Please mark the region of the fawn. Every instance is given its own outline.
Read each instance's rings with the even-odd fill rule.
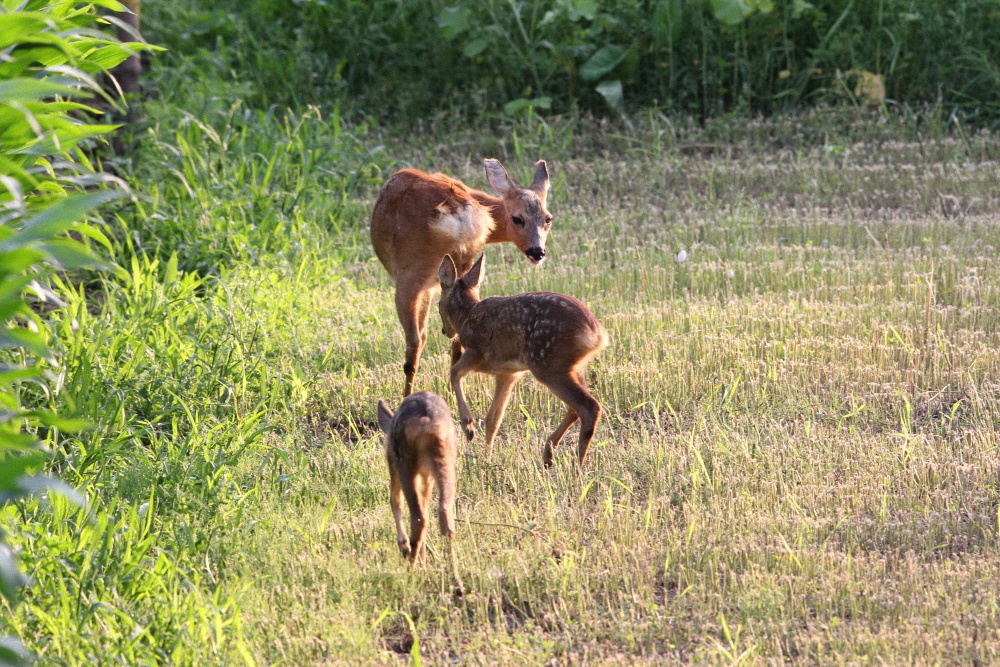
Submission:
[[[383,400],[379,400],[377,411],[379,427],[385,435],[385,448],[390,477],[390,502],[397,530],[397,542],[402,555],[418,563],[423,561],[426,527],[432,490],[436,482],[439,494],[439,522],[441,531],[446,539],[449,556],[459,592],[463,590],[454,553],[456,476],[456,439],[451,410],[442,398],[430,392],[418,392],[405,398],[394,414]],[[402,505],[404,497],[409,508],[410,520],[410,533],[409,538],[403,526]]]
[[[545,258],[545,241],[551,227],[552,217],[546,208],[549,177],[545,161],[536,162],[533,181],[528,188],[517,187],[499,161],[487,158],[485,165],[487,180],[499,197],[469,188],[461,182],[439,173],[431,174],[406,168],[392,175],[383,187],[374,206],[370,223],[370,234],[375,252],[395,283],[395,303],[406,341],[404,397],[411,393],[420,355],[427,339],[427,327],[432,291],[438,287],[437,271],[444,256],[450,254],[461,272],[466,272],[487,243],[513,242],[535,265]],[[452,350],[453,361],[462,353],[455,341]]]
[[[502,421],[512,387],[518,378],[528,371],[569,407],[566,415],[546,442],[542,459],[546,468],[552,465],[552,449],[557,446],[568,428],[579,418],[582,422],[577,457],[583,463],[603,408],[587,389],[585,370],[590,359],[608,344],[606,330],[584,304],[572,297],[546,292],[526,293],[515,296],[479,298],[479,288],[483,275],[484,255],[461,278],[451,257],[446,255],[438,271],[442,294],[439,305],[444,334],[454,340],[456,336],[465,350],[451,368],[450,380],[457,399],[465,435],[471,441],[475,434],[473,420],[462,390],[461,379],[472,370],[490,374],[496,377],[494,398],[486,418],[486,442],[489,449]]]

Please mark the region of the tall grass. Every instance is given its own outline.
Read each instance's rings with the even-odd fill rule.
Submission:
[[[228,107],[212,104],[201,117],[187,113],[158,120],[150,129],[134,177],[147,184],[141,206],[122,214],[122,228],[129,231],[128,252],[142,252],[165,260],[175,253],[180,269],[205,274],[220,274],[227,264],[274,257],[292,261],[306,247],[313,247],[329,235],[345,236],[345,226],[359,227],[367,214],[355,201],[356,190],[381,182],[384,167],[392,161],[378,146],[365,142],[365,128],[343,128],[336,110],[328,120],[315,108],[301,114],[254,111],[237,102]],[[344,258],[356,257],[357,250],[344,246]]]

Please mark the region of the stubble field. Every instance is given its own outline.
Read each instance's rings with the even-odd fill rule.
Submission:
[[[571,429],[551,471],[541,468],[541,446],[563,413],[558,401],[529,379],[518,386],[493,452],[478,441],[463,443],[459,466],[459,565],[469,594],[452,598],[440,534],[432,521],[432,556],[425,570],[414,570],[399,560],[387,498],[388,477],[374,420],[376,398],[399,402],[403,340],[393,312],[390,281],[372,256],[346,268],[339,280],[256,288],[252,311],[266,314],[269,302],[289,305],[288,349],[309,379],[297,438],[304,464],[293,491],[269,498],[233,572],[245,583],[245,629],[266,661],[286,664],[376,662],[412,654],[429,664],[608,664],[804,662],[974,663],[998,660],[998,416],[1000,349],[996,144],[991,140],[893,141],[793,150],[756,143],[667,148],[646,136],[613,150],[506,160],[523,182],[533,158],[549,157],[554,186],[549,208],[556,216],[546,264],[534,269],[511,247],[489,246],[485,296],[545,289],[582,298],[607,327],[612,342],[588,373],[606,412],[582,473],[573,466]],[[416,153],[404,162],[443,170],[485,188],[477,154],[454,145]],[[446,382],[448,358],[435,313],[417,385],[454,401]],[[472,409],[481,420],[489,404],[491,381],[478,377],[469,384]]]

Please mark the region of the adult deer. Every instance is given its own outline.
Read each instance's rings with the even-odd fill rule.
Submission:
[[[545,443],[543,462],[546,468],[552,465],[552,452],[570,426],[579,418],[581,427],[578,451],[579,463],[583,463],[602,411],[600,404],[588,391],[585,375],[586,367],[591,358],[608,344],[606,330],[584,304],[572,297],[546,292],[527,293],[514,296],[479,299],[479,288],[483,275],[484,255],[461,278],[451,257],[445,256],[438,273],[442,291],[439,307],[445,336],[458,339],[464,350],[451,367],[450,380],[457,399],[464,432],[470,441],[476,436],[473,420],[462,390],[462,377],[473,371],[491,374],[496,377],[494,398],[486,418],[486,441],[489,449],[502,421],[512,387],[518,378],[528,371],[568,406],[567,414]]]
[[[513,242],[535,265],[545,258],[545,242],[553,219],[546,208],[549,177],[545,161],[536,162],[533,181],[527,189],[516,186],[499,160],[487,159],[485,163],[486,178],[498,197],[473,189],[443,174],[430,174],[406,168],[391,176],[380,192],[371,217],[370,232],[374,250],[396,284],[395,304],[406,342],[404,397],[411,393],[421,352],[425,344],[432,292],[438,285],[438,269],[445,255],[450,255],[461,272],[466,272],[487,243]],[[452,354],[453,362],[462,353],[457,343],[453,343]]]
[[[439,495],[439,521],[441,532],[446,538],[450,561],[459,591],[463,589],[454,554],[456,477],[456,454],[455,429],[450,409],[442,398],[430,392],[418,392],[404,399],[395,414],[384,401],[379,400],[377,410],[378,424],[385,436],[385,450],[390,476],[390,502],[397,530],[397,542],[402,555],[420,564],[423,557],[431,494],[436,483]],[[402,508],[404,498],[409,509],[410,521],[410,536],[403,527]]]

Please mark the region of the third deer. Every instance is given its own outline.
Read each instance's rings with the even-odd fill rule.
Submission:
[[[439,493],[438,516],[441,532],[445,537],[453,571],[459,591],[463,589],[454,552],[456,481],[456,455],[455,430],[450,409],[443,399],[431,392],[418,392],[404,399],[395,413],[382,401],[378,401],[377,414],[379,427],[385,435],[385,452],[390,474],[390,502],[397,530],[397,542],[402,555],[418,563],[422,561],[425,545],[426,526],[429,518],[431,492],[436,484]],[[409,509],[410,519],[410,532],[408,536],[403,524],[402,511],[404,499]]]
[[[579,418],[581,422],[578,458],[583,463],[602,411],[600,404],[588,391],[585,374],[587,364],[608,342],[606,330],[584,304],[572,297],[546,292],[480,299],[478,290],[483,274],[484,255],[461,278],[450,256],[446,256],[440,265],[439,278],[442,289],[440,308],[444,335],[459,340],[464,350],[451,369],[451,383],[456,395],[465,434],[470,440],[476,435],[472,416],[464,397],[461,381],[471,371],[493,374],[496,379],[494,398],[486,419],[486,441],[489,448],[502,421],[513,383],[527,371],[568,406],[566,415],[547,441],[543,453],[543,463],[548,468],[552,463],[552,452],[570,426]]]

